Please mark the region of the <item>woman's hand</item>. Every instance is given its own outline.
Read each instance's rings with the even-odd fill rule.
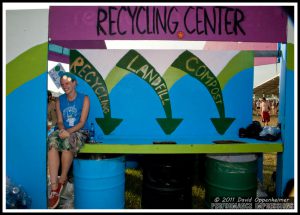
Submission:
[[[59,137],[62,139],[66,139],[66,138],[70,137],[70,133],[67,131],[63,129],[61,129],[59,133]]]

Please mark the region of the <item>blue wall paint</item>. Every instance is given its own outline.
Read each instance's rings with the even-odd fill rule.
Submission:
[[[157,140],[177,140],[180,138],[191,138],[199,140],[203,140],[203,143],[212,139],[237,138],[239,128],[248,126],[252,121],[253,70],[253,67],[239,73],[230,80],[223,89],[223,96],[225,107],[225,116],[236,118],[235,120],[224,135],[219,135],[209,118],[220,117],[213,99],[203,84],[190,76],[185,76],[176,82],[169,91],[172,110],[172,116],[175,118],[183,118],[183,121],[171,135],[166,135],[162,130],[155,119],[165,117],[165,113],[163,107],[159,98],[152,88],[143,80],[133,74],[128,74],[114,87],[109,95],[110,100],[112,117],[124,119],[121,123],[113,132],[108,135],[104,135],[105,140],[117,138],[139,138]],[[90,86],[78,77],[78,82],[77,91],[85,93],[89,95],[91,102],[91,106],[88,120],[88,124],[93,121],[96,125],[95,117],[103,117],[102,108],[98,99]],[[96,126],[96,140],[102,137],[103,133],[100,127]]]
[[[284,190],[286,185],[286,184],[289,180],[294,178],[294,148],[295,144],[294,139],[294,71],[291,71],[287,70],[286,82],[288,85],[286,88],[286,95],[288,95],[286,101],[286,110],[285,117],[287,121],[286,121],[284,135],[284,147],[283,158],[286,163],[284,164],[283,173],[283,179]]]
[[[276,191],[278,196],[282,196],[285,189],[287,183],[290,179],[294,179],[294,148],[295,144],[294,139],[294,71],[287,71],[285,77],[286,83],[285,81],[286,86],[285,93],[285,112],[281,114],[285,116],[281,116],[282,130],[282,138],[284,146],[284,152],[279,155],[277,159],[277,163],[278,167],[277,168],[276,186]],[[280,98],[280,102],[282,102],[281,100]]]
[[[281,46],[282,50],[282,65],[280,77],[280,95],[279,117],[279,121],[281,124],[282,141],[284,145],[284,149],[283,153],[279,153],[277,157],[276,182],[276,192],[277,196],[282,196],[287,183],[290,179],[294,179],[294,144],[295,146],[294,137],[294,76],[294,71],[289,70],[288,71],[286,67],[287,57],[294,57],[292,56],[287,56],[286,44]]]
[[[32,203],[31,208],[38,209],[43,209],[47,208],[47,183],[46,170],[46,139],[47,99],[47,73],[45,73],[28,82],[18,88],[6,97],[6,176],[10,177],[12,181],[23,186],[28,195],[32,197]]]

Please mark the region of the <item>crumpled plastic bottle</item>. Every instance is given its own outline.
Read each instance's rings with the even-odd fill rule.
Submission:
[[[276,136],[280,133],[280,129],[279,127],[265,126],[261,132],[260,131],[259,136],[266,136],[267,134],[271,135]]]
[[[62,200],[63,200],[61,204],[61,208],[64,209],[73,209],[74,207],[74,187],[73,183],[69,183],[69,181],[66,185],[66,186],[61,196]]]
[[[30,196],[26,193],[24,189],[21,185],[17,185],[13,183],[9,177],[6,177],[6,208],[9,209],[29,209],[31,206],[32,200]]]
[[[257,188],[256,197],[261,198],[267,198],[268,196],[263,186],[259,180],[258,180],[257,184]]]

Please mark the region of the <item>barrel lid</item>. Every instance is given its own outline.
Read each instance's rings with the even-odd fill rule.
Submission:
[[[222,161],[235,163],[236,162],[238,163],[255,161],[257,159],[257,155],[255,154],[208,154],[207,157],[218,160]]]

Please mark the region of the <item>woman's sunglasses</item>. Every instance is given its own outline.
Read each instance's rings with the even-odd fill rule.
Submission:
[[[68,81],[70,81],[68,82],[72,81],[72,78],[65,75],[61,78]]]

